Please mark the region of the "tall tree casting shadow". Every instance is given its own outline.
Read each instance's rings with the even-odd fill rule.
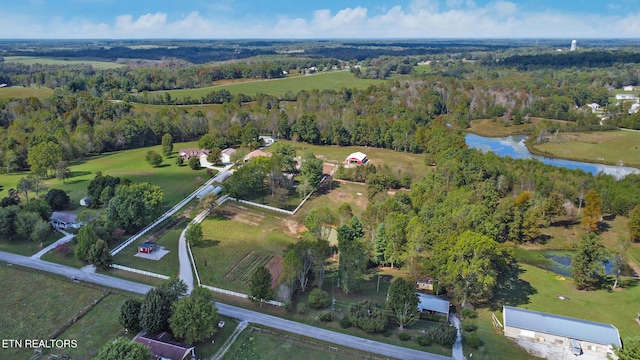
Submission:
[[[520,275],[526,271],[520,268],[516,262],[507,271],[503,272],[498,280],[498,283],[491,306],[491,310],[495,311],[500,309],[503,305],[516,306],[527,304],[530,302],[529,296],[537,293],[537,290],[528,282],[520,278]]]

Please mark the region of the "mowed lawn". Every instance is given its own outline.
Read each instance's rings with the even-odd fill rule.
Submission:
[[[538,125],[544,121],[551,122],[562,126],[571,122],[560,120],[555,120],[539,118],[531,118],[530,123],[515,125],[510,124],[506,127],[501,118],[494,122],[492,119],[480,119],[471,121],[471,126],[466,131],[482,136],[489,137],[504,137],[512,135],[523,135],[530,134],[536,127]]]
[[[295,241],[295,235],[290,231],[285,215],[270,212],[259,209],[227,202],[220,209],[225,212],[226,217],[222,219],[207,219],[202,222],[204,237],[204,244],[192,247],[193,253],[202,284],[248,293],[249,289],[245,278],[249,277],[257,266],[264,265],[274,256],[281,255],[286,246]]]
[[[182,99],[186,97],[193,99],[199,99],[204,96],[213,91],[227,90],[232,94],[244,94],[252,96],[259,93],[276,96],[283,95],[289,91],[296,95],[299,91],[305,90],[309,91],[313,89],[324,90],[339,90],[343,88],[357,88],[361,89],[384,82],[386,80],[364,79],[355,78],[349,71],[335,71],[305,76],[299,76],[287,78],[266,80],[259,80],[194,89],[174,90],[165,91],[149,92],[149,95],[169,93],[173,99]]]
[[[25,87],[19,86],[13,86],[9,87],[0,88],[0,98],[21,98],[34,97],[42,99],[48,97],[53,94],[53,90],[48,88]]]
[[[79,200],[87,195],[87,186],[100,170],[103,175],[115,176],[129,179],[135,182],[148,182],[161,188],[164,193],[164,208],[169,208],[199,187],[202,182],[206,181],[208,177],[206,169],[194,170],[190,169],[188,165],[178,166],[175,162],[179,148],[197,147],[197,143],[175,143],[173,156],[165,159],[160,167],[154,168],[145,161],[145,153],[151,149],[161,154],[161,146],[156,146],[113,152],[73,162],[70,167],[71,177],[64,182],[58,179],[45,180],[44,184],[47,189],[58,188],[67,192],[72,201],[72,208],[78,208]],[[20,178],[29,174],[25,172],[23,173],[0,174],[0,197],[6,196],[9,188],[15,188]]]
[[[312,344],[307,343],[301,338],[296,342],[296,335],[287,336],[283,333],[266,331],[249,327],[240,334],[223,358],[225,360],[248,359],[287,359],[324,360],[361,359],[359,351],[348,349],[327,343],[322,343],[316,340],[309,340]]]
[[[578,133],[559,133],[557,139],[535,146],[539,150],[561,158],[567,158],[592,162],[607,163],[616,165],[621,161],[626,165],[640,167],[640,132],[634,131],[617,130],[617,131]]]
[[[4,58],[5,62],[12,62],[21,63],[27,65],[41,64],[44,65],[76,65],[80,64],[85,65],[89,65],[98,70],[119,68],[124,67],[124,65],[113,62],[102,61],[90,59],[86,59],[72,58],[75,60],[71,60],[66,58],[44,57],[28,56],[8,56]]]
[[[104,290],[79,285],[61,278],[0,263],[0,277],[2,281],[2,296],[0,296],[0,325],[0,339],[49,339],[61,325],[77,316],[83,309],[104,295]],[[33,353],[31,349],[0,349],[0,358],[6,359],[27,358]],[[105,335],[99,332],[91,335],[99,338]]]

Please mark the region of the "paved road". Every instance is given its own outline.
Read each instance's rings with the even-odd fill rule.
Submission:
[[[244,309],[221,303],[216,303],[220,314],[236,318],[240,320],[262,325],[328,342],[390,357],[411,360],[449,360],[453,358],[419,351],[382,343],[335,332]],[[28,257],[0,251],[0,261],[40,270],[104,286],[140,294],[144,294],[150,290],[151,286],[100,274],[83,272],[83,270],[35,259]]]

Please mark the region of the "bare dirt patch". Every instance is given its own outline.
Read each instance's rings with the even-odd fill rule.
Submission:
[[[263,220],[265,219],[265,215],[248,210],[246,207],[235,205],[227,205],[224,210],[225,216],[229,219],[248,225],[255,227],[260,225]]]
[[[278,255],[271,258],[271,259],[265,266],[271,274],[272,278],[271,289],[275,289],[279,285],[281,276],[283,271],[283,258]]]
[[[282,226],[281,230],[286,234],[296,236],[300,235],[300,234],[306,230],[307,230],[305,226],[294,220],[287,219],[283,219],[282,222]]]

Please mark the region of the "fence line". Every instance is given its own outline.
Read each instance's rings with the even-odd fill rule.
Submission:
[[[207,285],[201,284],[201,286],[210,290],[216,292],[236,297],[244,298],[245,299],[249,299],[249,296],[246,294],[233,291],[219,288]],[[264,301],[264,303],[276,306],[284,306],[284,303],[277,301],[271,300],[269,301]]]
[[[112,264],[111,267],[117,269],[121,270],[140,274],[161,279],[167,280],[171,277],[165,275],[154,273],[146,271],[128,267],[116,264]]]

